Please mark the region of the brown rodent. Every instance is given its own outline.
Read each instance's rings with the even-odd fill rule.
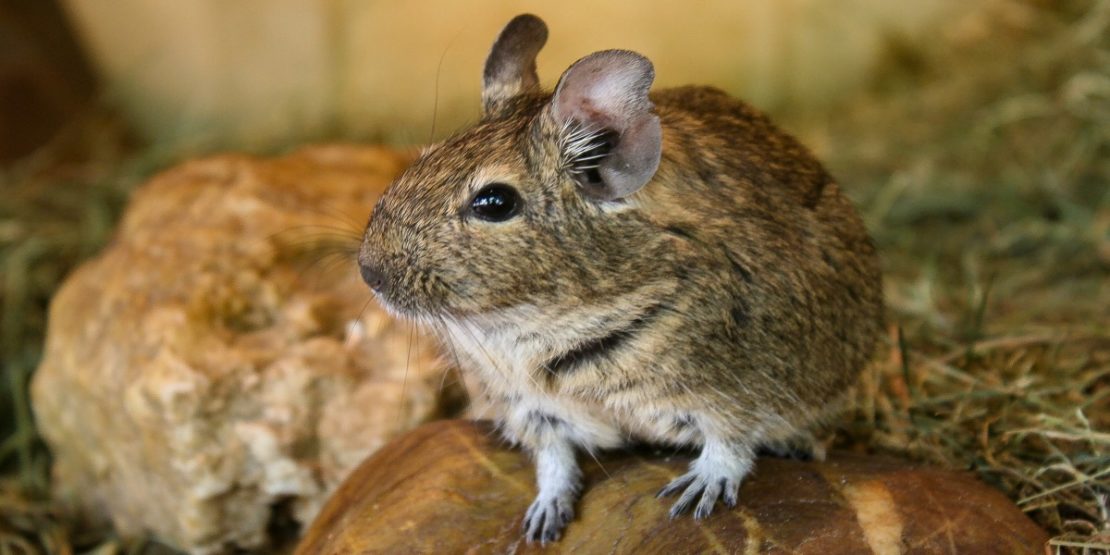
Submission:
[[[876,251],[849,199],[808,151],[759,112],[711,87],[684,87],[647,93],[655,76],[651,62],[634,52],[615,50],[593,53],[570,66],[551,94],[540,89],[534,59],[548,37],[545,24],[535,16],[521,14],[507,25],[493,46],[484,70],[484,117],[479,124],[429,148],[383,195],[370,218],[358,259],[363,276],[388,310],[434,329],[482,385],[506,437],[528,448],[536,461],[538,494],[521,525],[528,540],[555,541],[571,518],[581,484],[576,452],[613,448],[635,441],[701,447],[688,473],[664,487],[660,494],[682,493],[670,511],[674,517],[693,507],[696,519],[709,516],[719,498],[731,507],[759,449],[787,452],[813,445],[809,429],[829,417],[871,354],[881,321],[881,279]]]

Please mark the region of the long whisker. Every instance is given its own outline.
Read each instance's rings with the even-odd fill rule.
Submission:
[[[446,326],[441,317],[437,317],[433,328],[437,334],[441,339],[440,343],[444,344],[450,353],[454,362],[454,367],[457,373],[462,371],[462,366],[456,350],[453,343],[443,329]],[[442,392],[445,383],[448,370],[442,376],[439,389]]]
[[[316,245],[323,247],[334,246],[342,246],[356,251],[361,240],[350,236],[341,235],[331,232],[318,232],[320,233],[304,234],[294,236],[290,238],[273,237],[280,245],[292,247],[310,247]]]
[[[409,324],[408,347],[406,357],[405,369],[402,382],[402,388],[400,398],[400,402],[398,405],[398,420],[399,428],[405,426],[404,417],[404,409],[407,402],[406,392],[407,388],[407,377],[409,373],[412,357],[414,337],[415,325],[411,320]]]
[[[606,476],[608,479],[612,479],[612,477],[607,471],[601,462],[596,455],[593,449],[587,447],[583,448],[583,449],[598,466]]]
[[[530,372],[525,374],[538,393],[542,396],[549,399],[550,397],[541,385],[537,381],[535,377]],[[463,326],[474,326],[470,321],[465,321]],[[480,344],[477,345],[484,351],[486,351],[484,347]],[[500,371],[504,372],[504,369],[494,366]],[[475,339],[473,332],[471,332],[472,341]],[[513,369],[509,369],[509,373],[511,374]],[[487,353],[487,359],[489,356]]]
[[[504,371],[484,346],[478,341],[476,336],[465,321],[452,318],[456,328],[467,334],[471,341],[480,351],[492,368],[498,371]]]
[[[435,135],[438,112],[438,104],[440,88],[440,82],[441,72],[445,58],[451,47],[462,33],[464,29],[460,29],[451,39],[445,47],[438,61],[436,71],[434,86],[434,96],[431,127],[427,143],[432,143]]]
[[[361,231],[354,228],[323,224],[303,224],[301,225],[291,226],[271,234],[267,237],[272,238],[285,234],[291,233],[306,229],[320,229],[329,230],[334,232],[341,236],[361,239]]]
[[[349,213],[330,205],[321,205],[314,208],[309,208],[310,211],[316,211],[318,214],[336,219],[350,230],[359,235],[365,226],[365,221],[361,222],[357,220]],[[368,206],[361,213],[370,214],[370,207]]]
[[[362,307],[359,312],[355,320],[361,321],[364,314],[366,310],[374,299],[374,295],[371,293]]]
[[[294,278],[294,283],[299,286],[307,284],[306,277],[310,272],[318,276],[325,275],[329,275],[336,270],[346,265],[351,265],[353,273],[353,266],[354,257],[352,253],[342,252],[324,252],[299,270]]]

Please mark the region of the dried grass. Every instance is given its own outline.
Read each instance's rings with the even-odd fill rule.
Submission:
[[[1055,552],[1110,552],[1110,288],[1110,104],[1110,2],[994,1],[966,21],[954,21],[932,50],[893,60],[892,76],[871,99],[851,106],[820,131],[828,160],[858,196],[884,257],[890,327],[885,354],[864,375],[853,420],[841,433],[842,445],[897,453],[951,467],[971,469],[1008,494],[1024,511],[1052,533]]]

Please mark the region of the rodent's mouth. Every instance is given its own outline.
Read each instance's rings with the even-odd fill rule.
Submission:
[[[471,318],[477,315],[472,312],[460,310],[447,306],[444,302],[422,296],[400,293],[397,288],[382,290],[372,290],[376,302],[385,309],[390,316],[400,320],[411,321],[423,326],[430,326],[447,319]]]
[[[387,292],[370,289],[376,302],[392,317],[397,319],[411,321],[420,321],[432,316],[425,310],[414,303],[411,297],[407,296],[399,298],[395,298]]]

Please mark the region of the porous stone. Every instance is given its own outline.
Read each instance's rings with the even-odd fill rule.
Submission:
[[[325,498],[358,462],[393,436],[437,415],[441,407],[444,368],[431,341],[383,312],[359,279],[352,253],[372,204],[391,179],[411,160],[407,155],[379,148],[331,146],[307,149],[274,160],[228,155],[187,163],[163,173],[137,191],[110,246],[71,275],[52,301],[44,360],[34,377],[32,392],[37,423],[54,456],[53,478],[58,497],[87,518],[110,521],[124,535],[151,534],[173,546],[201,554],[267,546],[267,525],[278,511],[303,523],[312,518]]]
[[[577,507],[578,515],[559,542],[544,547],[523,542],[520,521],[535,492],[533,468],[525,454],[504,444],[489,424],[455,420],[436,422],[418,428],[379,450],[350,476],[325,505],[298,547],[297,554],[426,553],[737,553],[853,554],[862,553],[1041,553],[1048,536],[1001,493],[976,480],[970,473],[923,467],[894,459],[835,453],[824,463],[760,457],[755,472],[744,481],[736,509],[720,507],[700,523],[688,516],[670,520],[667,514],[673,499],[656,499],[654,493],[685,470],[691,456],[632,451],[604,456],[596,462],[584,457],[585,492]]]

